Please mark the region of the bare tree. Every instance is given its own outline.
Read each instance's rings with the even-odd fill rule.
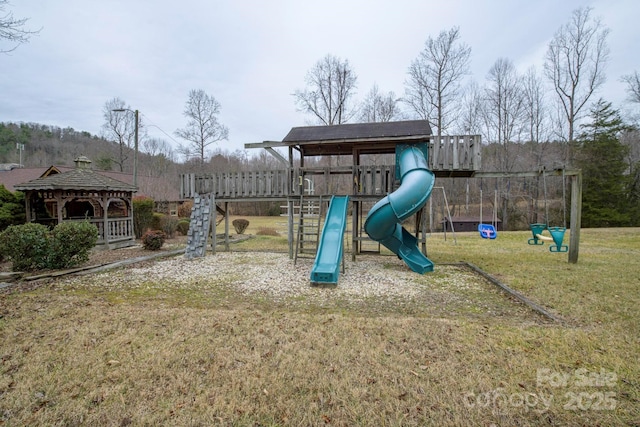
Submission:
[[[425,47],[417,59],[413,61],[409,68],[409,81],[405,83],[405,100],[418,115],[424,119],[430,121],[431,125],[437,129],[437,135],[441,136],[456,119],[455,114],[461,79],[468,73],[471,49],[468,45],[459,42],[460,35],[458,26],[446,31],[441,31],[436,39],[429,37],[425,43]]]
[[[604,82],[606,77],[604,70],[609,54],[607,39],[610,30],[604,26],[599,19],[591,19],[591,7],[585,7],[574,10],[571,20],[557,31],[550,43],[546,54],[544,66],[545,73],[553,85],[561,105],[568,127],[567,139],[571,144],[574,140],[576,122],[582,117],[583,109],[592,95]]]
[[[33,31],[24,28],[29,18],[15,19],[12,12],[5,12],[5,8],[8,4],[8,0],[0,0],[0,40],[5,40],[16,45],[8,49],[0,49],[0,53],[7,53],[16,49],[20,44],[28,42],[31,36],[38,34],[41,30]]]
[[[516,140],[521,130],[524,107],[524,98],[522,88],[522,81],[511,61],[501,57],[492,66],[487,77],[489,83],[485,90],[485,114],[487,125],[495,131],[495,142],[502,145],[504,149],[502,160],[502,170],[508,170],[514,165],[508,155],[508,145]]]
[[[526,122],[528,136],[528,140],[535,143],[538,143],[547,138],[547,128],[549,117],[546,104],[544,85],[534,67],[530,67],[527,71],[523,78],[524,114]]]
[[[117,155],[109,159],[104,159],[112,162],[116,164],[122,173],[125,169],[125,165],[134,149],[136,123],[135,122],[136,118],[131,109],[122,99],[115,97],[104,104],[103,111],[103,115],[105,122],[102,127],[103,129],[103,137],[108,140],[114,142],[117,146]],[[142,126],[139,121],[139,133]]]
[[[359,120],[362,122],[388,122],[400,117],[401,113],[398,107],[399,100],[393,91],[388,92],[386,95],[382,94],[376,83],[374,85],[363,102],[360,111]]]
[[[357,77],[348,61],[329,54],[317,62],[307,74],[305,78],[307,86],[305,90],[296,90],[294,94],[295,102],[299,111],[313,115],[318,123],[326,125],[334,125],[346,123],[357,113],[350,103],[356,89]]]
[[[627,84],[627,88],[628,98],[629,102],[636,103],[640,103],[640,73],[637,71],[635,71],[631,74],[622,76],[621,80]]]
[[[175,135],[188,141],[189,145],[180,147],[178,150],[188,158],[194,155],[198,156],[201,165],[204,165],[208,147],[217,142],[228,138],[229,131],[227,127],[220,123],[217,116],[220,112],[221,106],[219,102],[212,96],[206,94],[205,91],[201,90],[192,90],[191,89],[183,115],[189,119],[185,128],[176,130]]]
[[[464,134],[482,134],[483,97],[481,89],[475,81],[472,81],[464,90],[460,98],[460,113],[458,116],[457,124],[458,132]]]

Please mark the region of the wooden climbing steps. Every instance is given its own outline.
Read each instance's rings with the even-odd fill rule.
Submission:
[[[315,258],[317,251],[321,228],[322,210],[322,197],[318,198],[312,198],[301,196],[299,204],[293,206],[294,211],[293,216],[298,218],[296,234],[296,242],[294,258],[294,265],[298,258]]]

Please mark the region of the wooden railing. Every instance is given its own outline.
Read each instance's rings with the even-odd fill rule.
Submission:
[[[428,163],[431,170],[435,172],[440,171],[479,171],[481,168],[481,135],[460,135],[458,136],[442,136],[438,143],[438,136],[432,136],[429,145],[429,156]]]
[[[228,199],[284,198],[299,195],[302,188],[301,183],[305,177],[324,176],[323,180],[329,180],[333,176],[351,174],[354,182],[352,195],[384,195],[394,190],[395,183],[395,165],[360,166],[315,167],[260,171],[225,172],[196,175],[197,174],[184,174],[180,176],[180,198],[185,199],[192,198],[197,194],[213,193],[217,199]],[[437,137],[432,137],[429,146],[428,167],[438,176],[470,176],[481,168],[481,137],[477,135],[464,135],[460,136],[442,136],[437,142]]]
[[[395,165],[383,166],[358,166],[354,168],[354,194],[361,195],[385,195],[392,192],[399,183],[395,178]]]
[[[198,194],[214,193],[217,199],[221,199],[273,197],[286,197],[295,191],[291,185],[293,178],[290,170],[282,170],[228,172],[201,175],[187,174],[181,175],[180,198],[191,198]]]
[[[135,236],[133,226],[133,219],[129,217],[123,218],[109,218],[107,221],[106,228],[102,219],[89,219],[89,222],[95,225],[98,229],[99,234],[98,237],[97,245],[101,245],[116,242],[135,239]]]

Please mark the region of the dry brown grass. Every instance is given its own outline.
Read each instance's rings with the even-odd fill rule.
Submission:
[[[640,229],[584,230],[579,264],[566,264],[566,255],[550,254],[546,247],[527,247],[525,233],[501,233],[496,241],[485,241],[474,235],[458,235],[458,246],[435,235],[429,241],[430,257],[437,263],[465,260],[479,266],[570,321],[567,325],[555,325],[525,314],[503,315],[474,315],[474,309],[442,310],[433,301],[404,306],[371,299],[368,305],[350,305],[339,299],[325,305],[275,303],[265,294],[245,295],[222,283],[206,285],[208,292],[171,287],[147,289],[132,286],[114,291],[101,290],[91,281],[100,276],[85,276],[86,286],[60,287],[54,282],[29,290],[6,292],[0,296],[0,422],[9,425],[377,425],[394,426],[430,425],[639,425],[640,369],[637,356],[640,349],[640,324],[638,317],[640,274]],[[460,289],[455,295],[500,306],[501,295]],[[580,377],[615,376],[599,386],[579,383]],[[266,245],[270,239],[266,235],[237,245]],[[436,275],[419,277],[433,290],[438,288]],[[567,375],[565,384],[551,381],[549,375]],[[503,297],[503,307],[514,304]],[[394,263],[388,274],[397,274]]]
[[[267,227],[260,227],[256,233],[257,235],[266,236],[279,236],[280,234],[278,231],[273,228]]]

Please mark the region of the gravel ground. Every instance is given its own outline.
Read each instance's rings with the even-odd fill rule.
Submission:
[[[295,306],[339,307],[352,306],[368,307],[376,311],[384,307],[443,315],[462,313],[480,315],[517,317],[523,320],[531,317],[531,312],[519,304],[515,304],[489,283],[470,270],[459,266],[436,265],[434,272],[421,275],[414,273],[396,256],[359,255],[353,263],[349,253],[345,255],[345,272],[340,274],[337,286],[329,288],[311,286],[310,277],[313,259],[299,259],[296,265],[285,253],[255,252],[218,252],[201,258],[187,259],[182,255],[156,258],[100,271],[84,271],[51,279],[52,286],[62,288],[92,288],[103,291],[122,291],[135,290],[138,295],[162,295],[164,291],[192,291],[204,298],[224,298],[227,291],[261,299],[274,303]],[[86,266],[96,266],[171,252],[184,247],[185,242],[179,238],[168,240],[160,251],[145,251],[141,245],[114,250],[93,252]],[[1,268],[8,270],[6,262]]]
[[[310,286],[309,274],[313,263],[313,259],[299,259],[296,265],[286,254],[255,252],[219,252],[205,257],[188,260],[181,256],[149,262],[136,267],[129,267],[91,274],[91,281],[84,276],[71,276],[63,278],[57,283],[61,286],[87,286],[110,290],[139,288],[148,289],[182,289],[201,290],[214,286],[226,286],[245,294],[262,294],[280,303],[298,297],[321,304],[328,299],[343,299],[352,301],[411,299],[422,293],[445,287],[462,291],[473,289],[480,291],[487,286],[479,282],[476,275],[459,267],[439,266],[436,273],[421,275],[411,272],[397,257],[364,255],[358,257],[356,262],[346,261],[346,272],[340,275],[338,285],[332,292],[327,292],[321,288]]]

